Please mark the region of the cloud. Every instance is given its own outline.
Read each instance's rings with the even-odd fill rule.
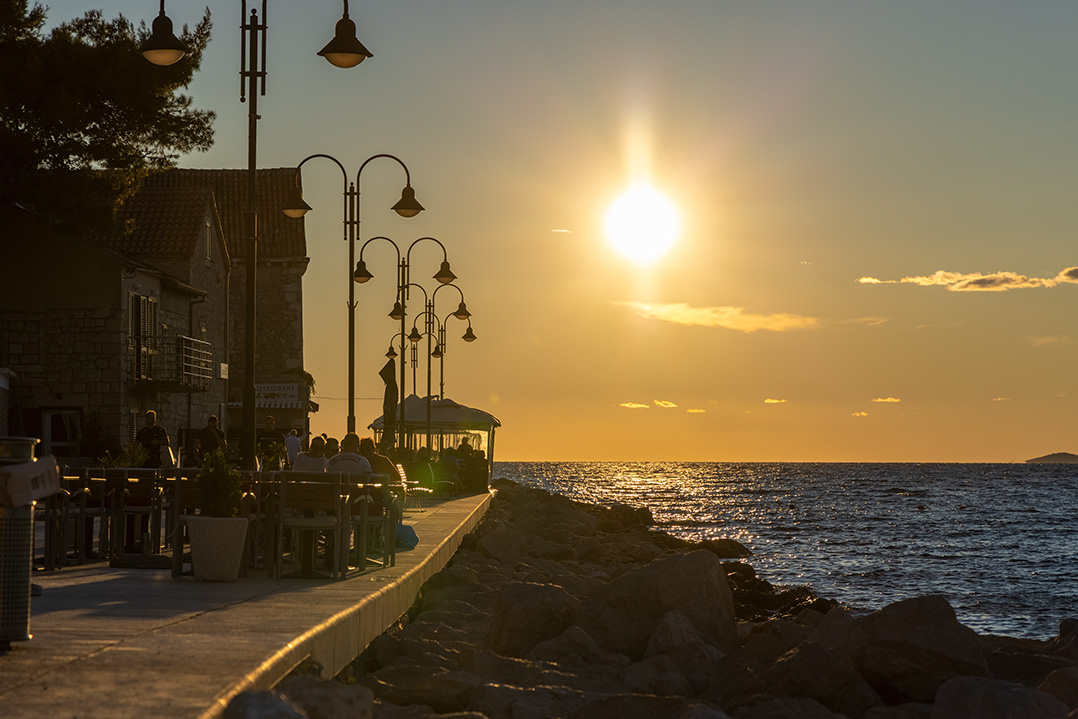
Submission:
[[[877,403],[898,403],[902,401],[901,399],[892,397],[887,397],[885,398],[876,398],[871,400],[872,402]]]
[[[1051,345],[1068,345],[1073,343],[1073,340],[1069,337],[1065,335],[1060,335],[1056,336],[1043,336],[1031,338],[1032,345],[1039,347]]]
[[[1009,401],[1009,397],[1004,397],[1000,396],[1002,397],[996,397],[991,400],[993,402],[998,402]]]
[[[779,404],[786,403],[789,401],[785,399],[776,399],[768,398],[764,400],[764,404]]]
[[[1078,284],[1078,266],[1064,269],[1054,277],[1048,278],[1031,277],[1010,271],[999,271],[990,274],[972,273],[963,273],[940,270],[928,275],[903,277],[899,280],[883,280],[872,277],[861,277],[856,281],[861,284],[892,284],[903,283],[927,287],[932,286],[944,286],[948,291],[963,292],[1003,292],[1016,289],[1045,288],[1052,288],[1064,283]]]
[[[678,324],[692,326],[719,327],[749,333],[764,330],[779,332],[816,328],[821,323],[818,318],[783,313],[764,315],[746,312],[745,308],[728,306],[692,307],[685,303],[658,304],[635,302],[614,302],[613,304],[627,307],[642,317]]]
[[[567,233],[571,234],[572,232],[571,230],[567,229],[558,229],[556,228],[551,230],[552,232],[557,233]]]
[[[678,406],[674,403],[669,401],[661,400],[653,400],[655,405],[661,408],[675,408]]]
[[[631,402],[627,402],[621,403],[618,406],[630,409],[645,409],[650,408],[650,405]]]
[[[852,413],[852,416],[857,417],[867,417],[869,413],[862,411],[858,411],[860,412],[856,412]]]
[[[687,413],[706,413],[705,409],[694,408],[685,409]]]

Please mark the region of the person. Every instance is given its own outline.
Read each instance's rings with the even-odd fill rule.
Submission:
[[[224,433],[219,427],[219,418],[215,415],[210,415],[207,419],[206,426],[199,430],[196,437],[196,464],[201,466],[206,455],[218,449],[227,452],[227,442]]]
[[[324,455],[328,460],[340,452],[339,442],[336,438],[328,437],[325,442]]]
[[[341,443],[341,451],[326,461],[326,471],[332,473],[339,472],[350,474],[371,473],[371,466],[366,458],[359,454],[360,442],[358,435],[354,433],[347,433]]]
[[[325,470],[327,460],[324,455],[325,441],[322,436],[315,436],[311,441],[309,450],[305,453],[301,452],[297,454],[292,466],[293,471],[316,472],[321,472]]]
[[[371,471],[375,473],[388,475],[390,482],[396,481],[399,477],[395,464],[386,456],[379,453],[372,438],[366,437],[360,440],[359,453],[368,460],[371,467]]]
[[[145,416],[145,425],[137,431],[134,442],[148,455],[141,466],[145,468],[159,468],[163,467],[162,456],[162,448],[168,446],[169,438],[165,429],[161,426],[156,424],[156,411],[148,410]]]
[[[297,430],[293,428],[284,439],[284,444],[287,456],[288,467],[293,466],[297,455],[301,451],[302,443]]]
[[[257,453],[261,463],[263,471],[270,471],[280,469],[281,458],[284,452],[285,438],[284,434],[275,428],[275,417],[267,415],[264,421],[264,429],[257,435]]]

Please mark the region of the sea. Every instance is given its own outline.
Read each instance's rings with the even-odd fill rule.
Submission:
[[[650,509],[659,529],[687,539],[733,538],[753,551],[747,560],[761,576],[777,586],[809,586],[817,595],[837,601],[855,613],[873,611],[896,601],[926,594],[944,594],[962,623],[980,633],[1045,640],[1058,634],[1061,618],[1078,618],[1078,464],[574,462],[495,462],[493,475],[593,504],[621,503]]]

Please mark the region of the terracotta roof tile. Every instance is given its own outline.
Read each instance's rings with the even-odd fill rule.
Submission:
[[[144,184],[144,188],[201,188],[211,190],[215,198],[230,257],[241,258],[246,256],[245,224],[247,185],[247,171],[232,169],[202,170],[196,169],[174,169],[151,175]],[[259,169],[256,208],[258,214],[259,258],[306,258],[304,223],[286,217],[280,210],[288,200],[295,176],[295,168]]]
[[[170,189],[162,188],[144,188],[125,205],[125,215],[134,221],[133,231],[125,235],[100,239],[101,243],[119,252],[135,256],[188,255],[195,251],[195,245],[202,237],[204,217],[207,205],[212,205],[214,197],[211,191],[204,188],[191,187]]]

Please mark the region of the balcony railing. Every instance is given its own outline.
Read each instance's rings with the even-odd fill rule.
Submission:
[[[155,389],[167,391],[196,392],[207,391],[214,376],[213,351],[209,342],[177,334],[171,342],[154,344],[151,340],[135,342],[132,361],[132,378],[137,385],[153,385]]]

